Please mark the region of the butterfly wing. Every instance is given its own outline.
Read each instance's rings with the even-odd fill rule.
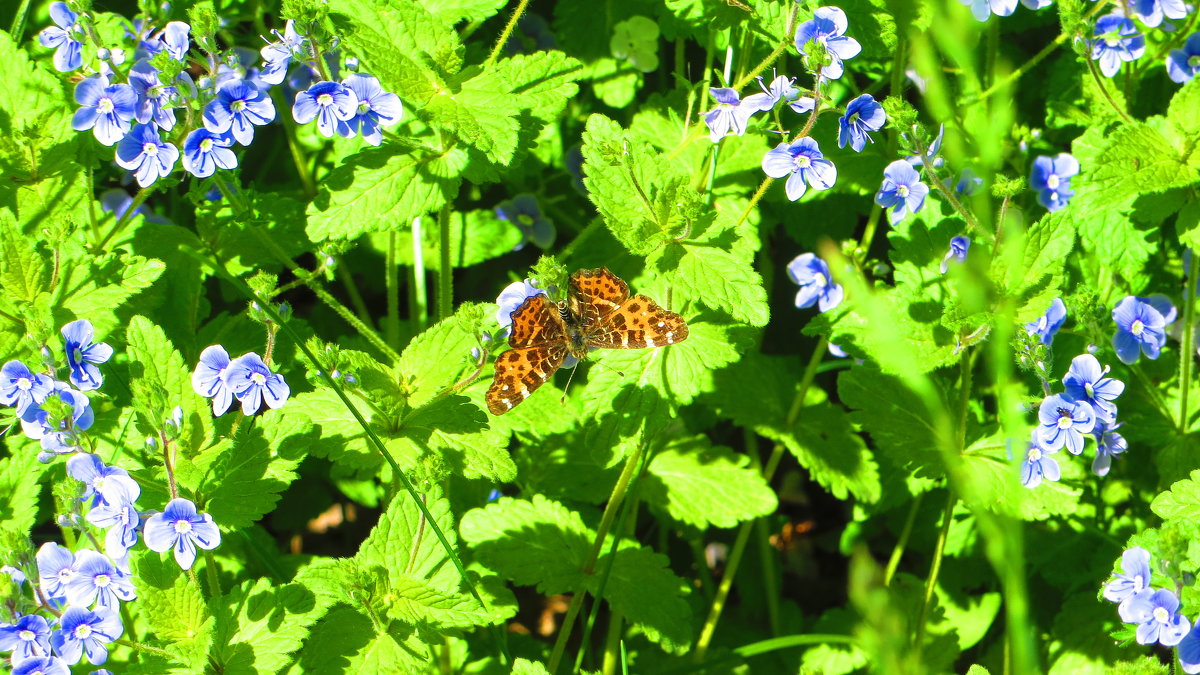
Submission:
[[[496,415],[503,414],[517,405],[550,378],[561,365],[567,352],[567,345],[565,327],[557,305],[542,294],[528,297],[511,315],[512,327],[509,344],[512,348],[502,353],[496,360],[493,381],[485,396],[489,410]]]
[[[510,347],[519,348],[558,342],[565,342],[566,336],[565,327],[557,305],[549,300],[544,294],[529,296],[510,316],[512,321],[509,342]]]
[[[605,268],[580,270],[572,274],[569,283],[568,306],[570,312],[584,329],[599,326],[605,317],[619,308],[629,297],[628,284]]]
[[[674,344],[682,341],[688,337],[688,326],[679,314],[663,309],[648,297],[639,295],[627,300],[614,310],[606,314],[595,328],[587,332],[586,342],[589,347],[621,349],[651,348]]]

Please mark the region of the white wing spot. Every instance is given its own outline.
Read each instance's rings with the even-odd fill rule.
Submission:
[[[506,410],[511,410],[513,407],[513,403],[508,399],[502,399],[502,401],[505,405],[506,406]]]
[[[662,321],[658,322],[657,327],[661,328],[665,327],[665,322],[660,322]]]
[[[667,344],[673,344],[674,340],[674,335],[673,331],[668,331],[666,335]]]
[[[507,391],[509,388],[509,386],[507,385],[503,385],[501,388],[502,391]]]
[[[645,341],[647,345],[647,347],[652,348],[656,347],[657,346],[655,342],[651,339],[646,337]]]
[[[524,390],[520,392],[522,396],[523,399],[529,397],[531,393],[529,390]]]

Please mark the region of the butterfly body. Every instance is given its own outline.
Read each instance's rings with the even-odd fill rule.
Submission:
[[[568,355],[583,360],[593,348],[652,348],[677,343],[687,338],[687,325],[678,314],[665,310],[645,296],[630,297],[628,285],[605,268],[578,271],[570,277],[567,301],[555,304],[544,295],[529,296],[512,314],[512,330],[509,341],[510,348],[497,358],[493,382],[486,395],[489,410],[497,416],[512,409],[552,376]]]

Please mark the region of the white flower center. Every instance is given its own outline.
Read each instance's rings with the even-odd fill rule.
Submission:
[[[1110,48],[1114,48],[1118,46],[1121,41],[1119,37],[1114,35],[1110,35],[1104,38],[1105,44]]]
[[[104,588],[111,584],[111,577],[106,574],[101,574],[94,577],[94,585],[99,588]]]
[[[317,103],[323,107],[327,107],[333,104],[333,95],[325,93],[327,94],[320,94],[317,98]]]
[[[897,195],[902,198],[906,198],[909,194],[910,191],[908,186],[904,185],[898,185],[896,189]]]
[[[1066,429],[1071,427],[1074,422],[1072,417],[1069,411],[1060,407],[1058,410],[1059,418],[1057,422],[1057,427],[1060,429]]]
[[[231,102],[230,107],[231,111],[236,112],[241,112],[246,109],[247,105],[245,101],[239,99]]]
[[[156,143],[148,142],[143,145],[143,154],[152,157],[156,156],[158,152],[158,147]]]
[[[111,99],[107,97],[104,97],[99,100],[96,107],[99,114],[107,114],[112,113],[115,107]]]
[[[24,377],[17,378],[16,384],[17,388],[23,391],[29,391],[32,386],[32,379]]]
[[[1144,323],[1140,319],[1136,319],[1132,324],[1130,328],[1130,331],[1134,336],[1139,337],[1141,336],[1145,329]]]
[[[1036,447],[1029,448],[1027,455],[1027,460],[1032,463],[1040,460],[1043,454],[1040,448]]]
[[[214,144],[213,139],[209,138],[205,138],[200,142],[199,147],[202,152],[207,153],[211,152]]]
[[[29,642],[33,641],[36,636],[34,632],[28,629],[24,629],[19,632],[19,637],[22,641]]]
[[[1095,399],[1095,394],[1094,389],[1092,383],[1088,382],[1090,383],[1085,383],[1084,388],[1086,394],[1089,399]]]
[[[813,283],[818,287],[823,288],[828,285],[828,279],[824,274],[820,272],[816,272],[814,275],[814,279]]]
[[[76,627],[74,631],[74,634],[77,639],[84,640],[89,638],[92,633],[92,627],[87,624],[83,624]]]
[[[1132,580],[1134,591],[1135,593],[1139,592],[1145,588],[1145,582],[1142,575],[1138,574],[1133,577]]]
[[[1046,183],[1048,188],[1052,190],[1057,190],[1059,186],[1060,182],[1060,178],[1055,174],[1050,174],[1047,178]]]
[[[174,522],[174,530],[179,534],[186,534],[191,532],[192,528],[192,524],[189,520],[181,519]]]
[[[256,372],[250,375],[251,381],[260,386],[264,384],[267,378],[261,373]]]
[[[795,169],[805,169],[810,167],[812,162],[811,158],[806,155],[799,155],[794,158],[793,162]]]
[[[1168,623],[1170,616],[1167,610],[1162,607],[1156,607],[1153,611],[1153,618],[1158,622],[1164,624]]]
[[[360,101],[358,105],[358,114],[364,114],[370,111],[370,104],[365,101]]]

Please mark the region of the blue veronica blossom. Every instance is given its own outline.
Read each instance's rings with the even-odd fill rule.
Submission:
[[[910,213],[916,213],[922,208],[929,189],[921,180],[916,170],[906,160],[896,160],[885,168],[884,179],[875,199],[876,203],[888,210],[891,222],[898,222]]]
[[[65,599],[65,585],[73,575],[74,555],[70,550],[53,542],[47,542],[40,547],[35,556],[39,577],[39,586],[48,599]]]
[[[82,32],[78,24],[78,15],[70,9],[65,2],[52,2],[49,9],[50,16],[55,25],[44,29],[38,35],[39,43],[44,47],[57,49],[53,58],[55,69],[60,72],[70,72],[78,69],[82,66],[81,41],[74,38]]]
[[[953,260],[959,263],[965,262],[971,242],[970,239],[964,236],[957,236],[951,239],[948,252],[944,257],[939,268],[943,275],[948,271],[949,262]]]
[[[1035,159],[1031,169],[1030,186],[1037,191],[1039,203],[1050,211],[1056,211],[1066,206],[1069,200],[1075,194],[1070,189],[1070,180],[1080,172],[1079,162],[1071,154],[1061,153],[1055,157],[1039,156]]]
[[[10,565],[0,566],[0,573],[9,575],[13,583],[14,583],[20,588],[26,580],[26,577],[23,571]]]
[[[37,656],[16,663],[13,668],[12,675],[70,675],[70,667],[61,659],[54,656]]]
[[[25,659],[37,656],[48,656],[50,652],[49,638],[51,633],[49,624],[43,616],[32,614],[20,617],[15,624],[4,623],[0,625],[0,652],[12,652],[12,662],[18,663]]]
[[[146,61],[138,61],[129,72],[129,82],[137,96],[135,119],[143,124],[152,122],[165,132],[171,130],[176,123],[176,116],[171,104],[177,93],[175,87],[164,86],[159,77],[159,71]]]
[[[1092,431],[1097,443],[1097,453],[1091,467],[1094,474],[1101,477],[1106,476],[1110,469],[1113,458],[1118,455],[1123,454],[1128,448],[1127,442],[1122,435],[1114,431],[1123,424],[1119,423],[1111,425],[1099,425]]]
[[[773,110],[780,100],[786,100],[789,104],[799,98],[799,90],[794,86],[795,78],[784,75],[779,75],[773,79],[769,86],[764,84],[762,76],[756,78],[763,93],[748,95],[738,104],[755,112],[767,112]]]
[[[1017,0],[960,0],[961,3],[969,7],[975,19],[980,22],[985,22],[993,13],[997,16],[1004,17],[1010,16],[1015,10],[1018,3]]]
[[[968,166],[962,170],[958,181],[954,187],[956,194],[963,196],[971,196],[977,193],[983,182],[982,178],[977,176]]]
[[[540,248],[545,249],[552,245],[556,237],[556,231],[553,222],[542,213],[535,197],[530,194],[519,194],[508,200],[502,202],[495,207],[494,212],[499,219],[510,222],[518,228],[524,236],[524,240],[516,246],[514,250],[520,250],[524,245],[526,241],[531,242]]]
[[[1114,573],[1112,578],[1105,586],[1103,592],[1104,597],[1111,602],[1118,603],[1124,608],[1131,599],[1148,592],[1151,583],[1150,555],[1147,550],[1141,547],[1134,547],[1122,552],[1122,573]]]
[[[1200,73],[1200,31],[1189,36],[1181,49],[1174,49],[1169,52],[1166,62],[1166,68],[1170,79],[1177,83],[1186,83]]]
[[[285,25],[285,30],[282,35],[276,30],[273,34],[279,38],[279,42],[272,42],[261,49],[261,55],[265,65],[262,70],[261,77],[263,81],[273,85],[277,85],[282,83],[286,75],[292,58],[304,56],[303,46],[306,38],[295,30],[295,20],[288,20]]]
[[[1188,6],[1185,0],[1130,0],[1128,4],[1133,13],[1146,27],[1155,28],[1163,23],[1164,17],[1168,19],[1182,19],[1188,17]],[[1164,30],[1171,30],[1170,26],[1164,26]]]
[[[262,126],[274,120],[276,112],[272,99],[248,80],[235,80],[224,83],[218,90],[216,98],[206,105],[203,112],[204,128],[216,134],[231,132],[236,141],[243,146],[249,145],[253,139],[255,126]]]
[[[159,38],[164,48],[173,60],[183,62],[189,49],[190,41],[189,37],[190,31],[189,24],[179,21],[172,21],[167,24],[161,32]]]
[[[113,348],[104,342],[93,342],[94,330],[89,320],[77,320],[62,327],[61,332],[64,339],[66,356],[70,371],[70,381],[82,391],[97,389],[103,384],[103,377],[97,365],[107,362],[113,354]]]
[[[101,607],[91,610],[76,606],[66,608],[59,621],[60,628],[52,634],[51,643],[57,653],[69,664],[78,663],[85,652],[90,663],[101,666],[108,658],[107,645],[122,636],[124,630],[116,611]]]
[[[77,131],[91,130],[98,141],[107,146],[112,146],[122,139],[129,130],[136,113],[137,96],[133,88],[126,84],[119,83],[110,85],[106,78],[98,75],[83,79],[77,85],[74,91],[74,100],[81,106],[74,114],[72,120],[72,128]]]
[[[339,121],[337,129],[339,134],[348,138],[359,132],[368,144],[376,146],[380,145],[382,140],[382,126],[391,126],[400,122],[403,112],[403,106],[397,95],[383,90],[377,78],[369,74],[355,73],[344,79],[341,83],[353,92],[358,100],[355,115],[346,121]]]
[[[794,36],[794,44],[801,55],[807,56],[806,45],[810,40],[815,40],[824,47],[830,61],[819,70],[821,78],[839,79],[844,71],[843,61],[852,58],[861,52],[861,45],[853,38],[844,35],[849,25],[845,12],[837,7],[830,6],[817,8],[814,12],[814,18],[799,25]]]
[[[1153,644],[1157,643],[1170,647],[1178,644],[1189,631],[1191,627],[1190,621],[1178,612],[1180,601],[1172,591],[1165,589],[1160,589],[1153,592],[1136,595],[1128,601],[1126,613],[1131,619],[1130,623],[1140,624],[1136,630],[1136,639],[1139,644]]]
[[[1039,406],[1039,426],[1037,430],[1037,439],[1044,451],[1057,450],[1065,446],[1072,454],[1080,455],[1084,446],[1084,435],[1092,431],[1096,422],[1092,406],[1085,402],[1078,401],[1062,394],[1055,394],[1046,397]]]
[[[830,189],[836,181],[837,173],[835,165],[829,160],[824,158],[816,140],[810,137],[802,137],[791,143],[781,143],[763,155],[762,168],[765,174],[776,179],[788,176],[784,189],[789,200],[795,201],[804,195],[809,185],[818,190]]]
[[[744,135],[748,118],[758,110],[753,107],[742,105],[737,92],[731,88],[710,88],[710,93],[717,102],[717,106],[704,114],[704,120],[710,131],[710,140],[715,143],[730,133],[740,136]]]
[[[1057,453],[1058,449],[1045,449],[1036,442],[1029,442],[1027,446],[1027,450],[1025,459],[1021,466],[1021,484],[1030,489],[1038,487],[1043,480],[1055,482],[1061,478],[1061,470],[1056,460],[1048,455]]]
[[[21,417],[32,406],[40,405],[53,390],[53,380],[42,375],[34,373],[21,361],[7,361],[0,369],[0,403],[11,406],[16,406],[16,414]]]
[[[125,469],[115,466],[106,466],[98,456],[90,453],[80,453],[71,457],[66,463],[67,475],[83,483],[86,489],[79,501],[91,501],[91,506],[132,504],[140,495],[140,486],[129,475]]]
[[[118,144],[116,154],[116,164],[134,173],[139,186],[146,187],[169,174],[174,168],[179,158],[179,151],[175,146],[162,140],[159,130],[153,124],[137,124]]]
[[[182,160],[184,169],[198,178],[204,178],[213,175],[217,168],[228,170],[238,167],[237,155],[230,149],[234,142],[232,135],[227,132],[218,134],[203,128],[197,128],[188,135],[184,142]]]
[[[835,308],[842,302],[844,295],[843,287],[833,282],[828,264],[813,253],[806,253],[796,257],[787,266],[788,275],[800,288],[795,297],[795,307],[803,309],[818,303],[819,312],[825,312]]]
[[[247,80],[254,84],[260,91],[268,92],[272,85],[262,79],[260,70],[254,65],[258,60],[258,52],[242,47],[235,47],[227,52],[225,60],[217,66],[216,74],[212,77],[200,77],[199,88],[215,91],[228,82],[236,80]]]
[[[1056,298],[1044,314],[1037,321],[1024,324],[1028,334],[1039,336],[1042,343],[1048,346],[1052,345],[1055,336],[1065,321],[1067,314],[1065,305],[1060,298]]]
[[[1093,32],[1094,38],[1091,42],[1091,59],[1099,62],[1100,71],[1107,77],[1113,77],[1119,70],[1122,63],[1136,60],[1142,56],[1145,50],[1145,40],[1131,20],[1115,13],[1098,18]]]
[[[1092,405],[1098,422],[1110,424],[1115,421],[1117,407],[1111,402],[1123,393],[1125,386],[1123,382],[1107,376],[1109,369],[1101,366],[1095,356],[1086,353],[1077,356],[1072,360],[1070,368],[1062,381],[1065,388],[1065,394],[1079,401],[1085,401]]]
[[[60,382],[55,382],[53,391],[47,396],[47,401],[56,398],[70,408],[70,416],[65,418],[53,418],[43,408],[46,402],[39,406],[31,406],[21,417],[22,429],[28,438],[41,441],[43,452],[39,454],[39,461],[50,462],[55,454],[66,454],[80,450],[80,443],[77,432],[87,430],[94,423],[94,412],[86,395]]]
[[[156,552],[162,553],[172,549],[176,561],[183,570],[191,569],[197,555],[196,548],[211,550],[217,547],[221,540],[220,532],[210,515],[198,513],[194,504],[187,499],[177,498],[170,501],[162,513],[155,514],[147,520],[144,530],[144,536],[147,547]]]
[[[1119,302],[1112,313],[1113,318],[1117,325],[1117,330],[1113,337],[1113,346],[1120,360],[1126,364],[1135,363],[1143,352],[1149,359],[1157,359],[1166,341],[1165,328],[1168,322],[1163,314],[1146,298],[1127,296]]]
[[[233,399],[233,391],[224,380],[223,376],[229,365],[230,359],[226,350],[221,345],[211,345],[201,353],[196,367],[192,375],[192,382],[193,390],[199,395],[212,399],[213,415],[219,416],[225,413],[231,406]]]
[[[921,154],[904,156],[905,161],[915,168],[921,168],[928,162],[934,169],[939,168],[943,165],[944,161],[940,156],[940,152],[944,137],[944,125],[940,125],[938,133],[926,149],[924,159]],[[906,133],[900,135],[907,141],[908,137]]]
[[[241,402],[243,414],[249,416],[256,413],[264,401],[269,408],[276,409],[284,405],[290,394],[290,389],[282,375],[271,372],[261,358],[256,353],[248,353],[231,361],[222,375],[225,384]]]
[[[124,574],[104,555],[89,549],[80,550],[76,557],[74,567],[75,573],[67,583],[65,587],[68,605],[90,607],[95,603],[96,607],[119,611],[119,602],[126,602],[136,599],[136,590],[129,578]]]
[[[126,557],[128,549],[132,548],[137,542],[137,533],[141,519],[131,501],[124,503],[109,503],[94,507],[85,515],[88,522],[106,531],[105,542],[105,551],[110,557],[119,562]]]
[[[1177,653],[1183,672],[1192,675],[1200,673],[1200,619],[1192,629],[1177,646]]]
[[[534,282],[529,279],[522,281],[517,281],[510,284],[503,289],[496,301],[498,307],[496,317],[498,324],[502,327],[509,328],[512,322],[511,314],[516,311],[527,298],[537,295],[547,295],[546,290],[537,287]]]
[[[881,105],[869,94],[862,94],[847,105],[846,114],[839,119],[838,146],[842,149],[848,142],[855,152],[861,152],[867,141],[873,141],[868,132],[878,132],[886,122],[886,116]]]
[[[339,126],[357,115],[358,107],[357,97],[353,90],[338,82],[325,81],[317,83],[296,95],[292,111],[294,120],[299,124],[306,124],[316,119],[318,131],[326,137],[331,137]]]

